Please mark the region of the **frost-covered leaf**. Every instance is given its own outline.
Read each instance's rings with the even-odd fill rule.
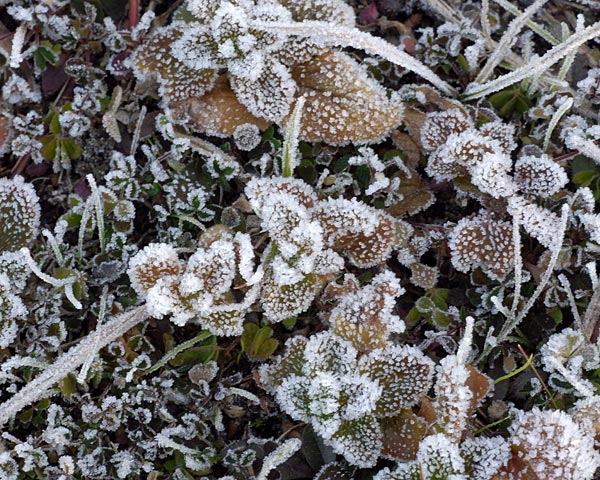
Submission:
[[[0,271],[0,348],[6,348],[10,346],[17,337],[18,327],[16,320],[23,317],[27,314],[27,310],[20,297],[15,294],[11,287],[9,277]]]
[[[162,278],[179,275],[182,269],[177,253],[173,247],[167,244],[161,243],[152,243],[147,246],[136,254],[130,261],[128,272],[132,286],[137,293],[142,296],[146,296],[149,289],[155,286],[158,281]]]
[[[507,155],[515,149],[517,145],[515,139],[515,125],[504,123],[500,121],[491,121],[480,126],[478,130],[484,136],[497,141],[500,145],[502,149],[502,152],[497,152]]]
[[[243,321],[248,308],[244,305],[238,304],[223,304],[211,308],[205,313],[201,313],[198,318],[199,323],[206,329],[215,335],[220,336],[240,336],[243,330]]]
[[[479,402],[488,392],[491,387],[491,380],[470,366],[462,365],[458,361],[455,355],[443,358],[438,367],[435,389],[436,398],[432,405],[437,419],[437,423],[441,431],[456,441],[460,440],[469,419]]]
[[[287,377],[302,375],[302,370],[305,363],[305,350],[307,342],[306,338],[300,336],[296,336],[289,339],[286,343],[285,355],[276,358],[276,362],[270,365],[265,365],[260,368],[260,380],[264,388],[268,390],[273,390]]]
[[[546,155],[538,157],[532,156],[522,156],[515,164],[515,179],[522,191],[526,193],[540,196],[546,198],[558,193],[568,182],[568,178],[566,173],[563,168]]]
[[[252,115],[274,122],[280,122],[289,112],[295,95],[296,85],[292,79],[289,71],[282,63],[270,60],[264,65],[261,75],[256,79],[252,79],[231,75],[230,80],[231,86],[238,99],[248,110]]]
[[[360,419],[343,421],[337,433],[331,438],[331,444],[335,452],[343,456],[350,464],[365,468],[373,466],[376,462],[381,452],[382,444],[382,433],[378,422],[373,417],[367,416]]]
[[[502,279],[514,268],[514,246],[512,240],[512,226],[509,222],[497,221],[484,211],[472,219],[464,218],[459,221],[448,237],[452,264],[458,271],[467,272],[480,266],[485,273],[494,278]]]
[[[162,94],[170,101],[176,102],[192,98],[201,97],[214,86],[217,75],[218,66],[206,59],[203,66],[198,61],[198,52],[191,48],[196,40],[197,48],[201,47],[201,41],[208,42],[208,36],[202,37],[198,35],[190,41],[181,40],[187,33],[179,23],[160,30],[146,43],[136,51],[134,62],[139,77],[143,78],[146,72],[154,72],[158,74]],[[182,60],[189,58],[187,62]]]
[[[304,371],[307,375],[311,376],[320,371],[326,371],[331,372],[338,376],[348,375],[357,373],[355,368],[357,353],[358,353],[351,343],[338,337],[330,332],[325,332],[312,336],[306,346]]]
[[[402,106],[398,103],[388,99],[384,89],[367,75],[369,74],[345,53],[330,52],[308,62],[293,67],[292,75],[298,86],[297,94],[305,96],[306,100],[301,121],[300,139],[312,142],[323,141],[335,145],[344,145],[350,143],[362,143],[379,141],[401,122]]]
[[[395,299],[404,292],[397,278],[389,271],[376,276],[371,283],[355,293],[349,294],[340,299],[337,306],[332,310],[327,319],[331,326],[333,333],[351,342],[359,351],[367,351],[386,347],[389,336],[392,332],[400,332],[404,330],[404,323],[396,316],[392,314],[395,304]]]
[[[416,462],[419,466],[420,475],[422,480],[453,479],[463,479],[464,469],[464,462],[460,455],[458,445],[449,438],[443,434],[436,434],[425,438],[420,444]]]
[[[392,203],[385,210],[394,217],[400,217],[406,214],[413,215],[430,207],[435,202],[435,197],[425,184],[417,171],[409,167],[405,167],[394,174],[392,178],[398,178],[400,182],[400,187],[396,190],[399,200]]]
[[[226,75],[218,77],[212,89],[202,97],[191,97],[175,102],[171,102],[170,106],[176,119],[183,121],[193,129],[212,135],[222,137],[231,136],[238,127],[247,124],[254,124],[261,130],[265,130],[272,123],[267,120],[253,116],[248,110],[237,98],[230,86]]]
[[[180,288],[181,293],[186,296],[192,295],[200,291],[207,291],[214,295],[219,295],[229,290],[235,277],[236,269],[236,257],[233,243],[229,240],[222,239],[216,241],[209,246],[206,250],[200,249],[193,254],[188,260],[186,272],[182,277],[182,284]]]
[[[12,179],[0,178],[0,252],[17,251],[21,248],[28,246],[39,233],[40,215],[39,199],[32,185],[25,182],[22,176],[16,176]]]
[[[412,228],[404,222],[397,220],[380,210],[376,209],[354,199],[350,200],[341,199],[330,199],[320,202],[315,211],[316,215],[323,227],[327,244],[336,250],[342,250],[354,265],[364,268],[373,266],[385,260],[389,257],[394,246],[399,240],[397,236],[398,231],[412,232]]]
[[[416,262],[410,266],[411,274],[411,283],[426,290],[434,288],[437,283],[439,271],[436,267],[433,267]]]
[[[341,463],[337,462],[334,462],[325,464],[321,467],[312,480],[352,480],[353,478],[352,471]]]
[[[426,395],[431,386],[434,369],[434,363],[422,353],[418,348],[410,346],[401,346],[390,345],[385,349],[375,350],[359,359],[359,372],[378,382],[383,387],[382,394],[373,413],[378,417],[384,417],[393,416],[399,413],[404,409],[411,407],[419,402],[421,396]]]
[[[424,419],[414,414],[409,408],[394,416],[380,419],[380,423],[383,435],[383,445],[381,455],[387,458],[406,461],[414,459],[418,451],[421,439],[425,436],[427,429],[427,424]]]
[[[535,480],[591,480],[596,470],[600,465],[600,455],[594,448],[593,436],[587,431],[581,429],[567,413],[560,411],[542,411],[535,407],[532,411],[521,413],[516,421],[511,427],[512,434],[509,441],[513,454],[513,458],[505,471],[513,478],[525,478]]]
[[[305,208],[310,209],[315,205],[317,198],[312,188],[302,180],[298,179],[278,177],[272,178],[253,178],[246,186],[245,192],[249,200],[252,209],[260,216],[263,210],[269,201],[269,198],[276,194],[288,194]]]
[[[508,156],[501,154],[488,154],[483,155],[481,162],[480,162],[470,169],[472,183],[479,188],[481,192],[488,194],[495,198],[508,197],[514,195],[518,188],[512,177],[509,173],[512,167],[512,161]]]
[[[506,466],[511,455],[508,443],[503,437],[486,437],[480,436],[475,438],[469,438],[462,442],[460,446],[460,451],[466,466],[466,470],[470,475],[469,479],[476,480],[489,480],[493,478],[502,467]]]
[[[339,0],[279,0],[279,3],[288,9],[291,13],[294,20],[299,21],[313,20],[330,22],[351,27],[354,26],[355,14],[353,9],[343,1]]]
[[[508,210],[510,214],[518,218],[519,222],[528,233],[539,241],[544,247],[551,248],[556,241],[557,232],[561,232],[561,221],[559,216],[553,212],[545,208],[530,202],[521,197],[515,196],[509,199],[509,206]]]
[[[491,154],[502,151],[500,144],[495,140],[482,135],[474,129],[469,129],[458,134],[453,133],[447,138],[446,143],[437,149],[429,158],[428,165],[426,170],[428,174],[438,180],[446,180],[451,179],[457,176],[463,176],[468,174],[470,169],[474,167],[482,161],[484,155]]]
[[[465,130],[474,128],[472,120],[460,109],[448,109],[450,110],[434,112],[428,114],[420,132],[421,144],[425,150],[433,151],[445,144],[452,134],[459,134]]]
[[[18,252],[7,251],[3,252],[0,251],[0,273],[6,276],[13,291],[19,293],[25,288],[30,272],[29,268],[23,256]]]
[[[387,467],[377,473],[373,480],[422,480],[422,477],[420,473],[418,464],[415,462],[410,462],[406,463],[399,463],[396,469],[391,470]]]
[[[313,274],[306,275],[299,281],[289,285],[281,285],[276,282],[272,274],[272,270],[266,270],[261,297],[261,303],[263,307],[265,316],[272,322],[277,322],[296,315],[305,311],[309,308],[317,293],[320,286],[317,280],[317,276]]]

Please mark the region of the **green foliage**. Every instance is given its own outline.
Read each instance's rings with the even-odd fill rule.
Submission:
[[[241,352],[246,354],[250,359],[257,360],[262,360],[266,359],[272,355],[278,347],[279,343],[277,339],[273,338],[273,328],[266,326],[260,327],[253,323],[246,323],[244,326],[244,331],[240,338],[241,348],[242,348]]]

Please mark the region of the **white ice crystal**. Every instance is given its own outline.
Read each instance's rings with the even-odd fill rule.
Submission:
[[[517,187],[509,173],[512,166],[512,162],[509,157],[503,154],[493,153],[484,155],[479,163],[470,169],[473,184],[477,186],[481,191],[497,198],[512,196],[516,191]]]
[[[559,216],[547,209],[530,202],[519,196],[514,196],[509,199],[509,206],[508,210],[510,214],[518,218],[519,222],[528,233],[539,241],[544,247],[551,248],[556,242],[556,236],[561,230],[561,221]]]

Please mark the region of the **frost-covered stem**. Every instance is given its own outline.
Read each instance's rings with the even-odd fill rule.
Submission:
[[[583,334],[587,337],[586,333],[583,327],[582,320],[579,314],[573,293],[570,285],[565,275],[561,273],[558,277],[560,283],[567,295],[571,309],[575,322],[578,326]]]
[[[585,267],[591,280],[593,290],[596,290],[600,285],[599,279],[597,274],[597,270],[596,263],[594,262],[590,262],[585,265]]]
[[[147,110],[146,106],[142,106],[137,120],[135,130],[132,139],[130,150],[130,155],[133,156],[136,152],[139,145],[139,141],[144,120],[146,116]]]
[[[532,30],[551,44],[556,45],[560,44],[560,40],[556,38],[549,32],[542,27],[542,26],[531,20],[527,20],[527,26]],[[513,5],[507,0],[494,0],[497,4],[501,6],[509,12],[516,16],[520,16],[522,13],[518,8]]]
[[[547,129],[544,139],[543,146],[543,150],[546,151],[548,147],[552,133],[562,117],[569,110],[570,110],[573,104],[573,99],[574,98],[570,97],[562,103],[552,117]]]
[[[458,9],[450,7],[447,3],[442,0],[424,0],[424,3],[440,15],[445,19],[450,22],[456,23],[460,23],[464,18],[460,13]]]
[[[368,53],[379,56],[395,64],[403,67],[417,74],[430,82],[443,92],[449,95],[456,95],[455,90],[421,62],[395,46],[382,39],[356,29],[320,21],[305,21],[303,22],[254,22],[251,27],[261,30],[280,33],[284,32],[301,37],[314,39],[320,44],[361,49]]]
[[[300,449],[302,442],[298,439],[290,439],[285,442],[264,459],[262,468],[255,480],[267,480],[268,474],[278,466],[286,461]]]
[[[98,351],[98,342],[99,338],[97,336],[97,340],[93,347],[93,352],[85,361],[77,377],[77,382],[84,385],[87,374],[95,356]],[[106,313],[106,308],[108,296],[108,285],[104,284],[100,300],[100,306],[97,324],[98,329],[104,322],[105,317]]]
[[[582,322],[582,333],[595,344],[598,338],[598,323],[600,316],[600,288],[596,287],[586,309]]]
[[[85,202],[83,211],[81,217],[78,236],[78,248],[77,246],[78,254],[78,261],[81,262],[83,258],[83,244],[85,236],[85,232],[88,221],[91,219],[91,211],[93,207],[91,195]]]
[[[536,289],[522,310],[516,316],[512,316],[507,319],[497,338],[497,343],[503,343],[525,317],[545,288],[551,277],[562,247],[564,236],[566,231],[569,213],[570,210],[568,205],[564,204],[562,208],[562,212],[560,220],[560,229],[556,234],[556,240],[551,250],[551,257],[547,267]]]
[[[557,78],[561,81],[565,79],[571,67],[575,57],[577,51],[571,51],[565,58],[560,68]],[[561,25],[562,29],[562,40],[565,41],[567,40],[570,33],[568,28],[566,24],[562,23]],[[583,20],[583,16],[578,16],[577,20],[577,24],[576,31],[581,31],[584,27]],[[557,87],[553,87],[554,90]]]
[[[47,229],[42,229],[42,235],[46,237],[49,245],[53,252],[57,262],[61,268],[64,266],[64,258],[60,250],[60,248],[53,234]]]
[[[494,43],[491,37],[491,30],[489,20],[489,0],[482,0],[482,8],[480,16],[481,16],[481,25],[483,33],[487,41],[490,46]]]
[[[510,49],[518,34],[533,15],[547,0],[536,0],[522,13],[510,23],[509,27],[503,35],[490,57],[474,81],[480,83],[486,81],[505,56]]]
[[[58,279],[44,273],[40,269],[31,256],[29,249],[27,247],[23,247],[20,251],[32,272],[42,280],[58,288],[63,288],[67,298],[76,309],[82,309],[82,304],[75,298],[73,290],[73,284],[77,279],[74,275],[64,279]]]
[[[306,98],[302,96],[296,100],[296,104],[288,122],[285,136],[282,163],[282,176],[288,178],[293,176],[293,172],[298,163],[298,154],[299,134],[301,123],[302,112]]]
[[[567,40],[549,50],[545,55],[511,72],[496,79],[481,85],[474,83],[469,86],[464,97],[465,100],[470,100],[482,97],[500,90],[529,77],[539,76],[554,64],[586,42],[600,35],[600,22],[597,22],[581,31],[574,34]]]
[[[576,149],[582,154],[586,156],[595,162],[600,165],[600,147],[597,146],[593,140],[586,139],[579,135],[574,134],[569,138],[569,143],[571,147]]]
[[[193,449],[181,444],[174,441],[172,439],[161,433],[159,433],[155,438],[158,445],[164,448],[170,448],[178,451],[185,454],[193,455],[202,453],[201,451]]]
[[[21,410],[42,398],[52,394],[52,387],[84,363],[88,356],[94,354],[93,350],[99,350],[148,317],[145,305],[120,315],[88,335],[56,360],[52,365],[25,386],[8,400],[0,405],[0,428],[8,422]]]
[[[183,343],[172,349],[168,352],[155,364],[147,370],[143,372],[143,375],[147,375],[156,371],[166,364],[180,353],[190,348],[197,343],[206,339],[212,336],[212,333],[207,331],[203,331],[193,338]]]
[[[459,344],[459,347],[456,353],[456,359],[457,365],[466,365],[470,351],[473,340],[473,333],[474,321],[473,317],[469,316],[466,319],[465,333],[464,331],[463,337]]]
[[[102,201],[100,193],[98,187],[94,178],[92,174],[88,174],[86,178],[90,186],[95,209],[97,222],[98,234],[100,245],[101,252],[104,253],[105,249],[105,239],[104,216],[104,210]]]
[[[512,306],[511,307],[509,318],[514,318],[516,314],[520,297],[522,278],[522,271],[521,244],[520,227],[518,215],[514,215],[512,228],[514,255],[514,280],[515,286]]]

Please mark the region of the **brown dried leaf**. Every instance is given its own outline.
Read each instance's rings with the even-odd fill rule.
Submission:
[[[486,396],[492,387],[493,384],[491,378],[481,372],[469,364],[466,368],[469,370],[469,375],[466,382],[466,385],[472,393],[471,404],[470,408],[472,413],[473,413],[480,403]]]
[[[385,89],[375,82],[360,65],[347,55],[339,52],[329,52],[308,62],[294,66],[292,76],[298,85],[298,95],[307,96],[301,121],[302,125],[300,136],[304,140],[312,142],[323,141],[335,145],[344,145],[350,143],[360,143],[377,141],[386,136],[400,123],[402,115],[402,106],[398,103],[391,102],[387,97]]]
[[[397,416],[381,419],[380,423],[383,434],[383,439],[382,456],[395,460],[407,461],[415,459],[419,446],[420,440],[425,436],[427,429],[427,423],[423,418],[418,416],[408,409],[405,409]]]
[[[386,209],[388,213],[395,217],[400,217],[406,214],[413,215],[429,207],[435,201],[435,197],[422,180],[417,171],[407,166],[408,173],[404,168],[400,170],[393,176],[400,179],[400,185],[398,192],[403,196],[402,200],[392,204]]]
[[[170,106],[176,119],[186,122],[193,129],[212,135],[223,137],[230,136],[238,126],[245,124],[254,124],[261,130],[265,130],[272,123],[264,119],[253,116],[238,100],[235,94],[231,89],[226,75],[221,75],[210,92],[198,98],[190,98],[176,102],[171,102]]]

